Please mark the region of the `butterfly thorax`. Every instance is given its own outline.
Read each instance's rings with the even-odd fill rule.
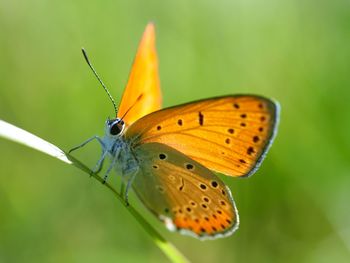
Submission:
[[[123,177],[127,177],[131,174],[133,174],[138,170],[139,166],[137,160],[134,155],[130,146],[124,135],[125,125],[122,119],[117,118],[113,120],[107,120],[105,128],[105,135],[102,139],[103,145],[103,151],[108,153],[111,161],[111,165],[114,167],[118,174],[122,175]]]

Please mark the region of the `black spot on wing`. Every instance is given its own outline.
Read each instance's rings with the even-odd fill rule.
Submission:
[[[204,116],[200,111],[198,115],[199,119],[199,122],[200,126],[203,126],[204,122]]]

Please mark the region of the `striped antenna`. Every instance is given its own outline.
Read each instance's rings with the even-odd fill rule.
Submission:
[[[140,101],[143,95],[143,93],[139,95],[136,100],[128,109],[125,113],[120,119],[123,119],[129,112],[136,104],[139,100]]]
[[[90,62],[90,61],[84,48],[82,48],[82,52],[86,61],[90,68],[93,72],[96,77],[106,92],[108,96],[113,104],[114,109],[117,116],[117,108],[116,104],[109,91],[105,85]]]

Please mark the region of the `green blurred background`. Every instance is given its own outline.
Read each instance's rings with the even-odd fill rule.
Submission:
[[[203,242],[168,231],[141,206],[132,193],[131,201],[167,239],[173,243],[193,262],[331,262],[350,262],[350,102],[350,1],[287,0],[191,1],[136,1],[0,0],[0,118],[19,126],[65,149],[69,149],[94,134],[102,134],[106,116],[113,116],[113,109],[107,97],[86,65],[79,48],[84,46],[98,71],[114,96],[119,100],[142,32],[148,21],[155,21],[157,28],[157,45],[160,61],[160,73],[165,107],[207,97],[236,93],[253,93],[275,98],[282,104],[282,114],[279,132],[270,153],[259,171],[250,179],[223,178],[231,188],[239,210],[241,221],[240,229],[228,238]],[[78,170],[40,153],[8,141],[0,139],[0,262],[167,262],[166,258],[136,221],[107,189]],[[100,155],[97,143],[88,146],[75,155],[92,167]]]

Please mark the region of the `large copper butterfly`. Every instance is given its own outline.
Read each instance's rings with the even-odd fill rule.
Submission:
[[[129,79],[118,110],[112,98],[95,71],[84,52],[85,58],[112,100],[116,111],[116,118],[106,121],[104,138],[95,136],[72,150],[77,149],[96,138],[102,146],[102,155],[93,171],[99,172],[106,157],[110,157],[110,163],[104,177],[104,181],[113,167],[121,175],[126,186],[124,193],[126,201],[131,186],[146,207],[165,224],[168,229],[174,230],[200,238],[214,238],[230,235],[238,226],[239,220],[237,210],[229,188],[216,176],[214,172],[237,177],[247,177],[254,173],[264,158],[276,133],[279,113],[278,104],[270,99],[254,95],[232,95],[200,100],[169,108],[161,109],[161,94],[158,75],[158,63],[155,45],[155,26],[151,22],[147,26],[139,46]]]

